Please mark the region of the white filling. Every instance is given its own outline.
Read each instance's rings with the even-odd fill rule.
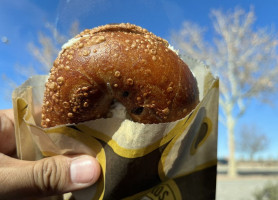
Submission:
[[[67,41],[62,47],[62,49],[65,49],[71,46],[80,40],[82,37],[77,37],[79,38],[73,38]],[[87,37],[91,35],[83,35],[83,37]]]
[[[69,40],[64,44],[63,43],[62,49],[65,49],[71,46],[75,43],[81,39],[81,37],[77,38],[73,38]]]
[[[174,49],[174,47],[173,46],[169,44],[168,48],[174,52],[178,55],[179,55],[179,50]]]
[[[113,105],[110,108],[110,113],[113,115],[110,117],[114,118],[123,119],[128,119],[129,117],[126,111],[125,105],[124,107],[120,102],[115,101]]]

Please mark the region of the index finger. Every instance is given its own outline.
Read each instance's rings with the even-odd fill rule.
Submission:
[[[14,153],[16,148],[15,137],[14,124],[14,120],[12,108],[7,110],[0,110],[0,152],[5,154],[10,155]]]

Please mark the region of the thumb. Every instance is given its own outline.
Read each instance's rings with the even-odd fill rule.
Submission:
[[[84,155],[73,157],[62,156],[62,155],[47,158],[37,161],[24,161],[15,159],[0,153],[0,181],[1,185],[0,190],[0,194],[1,198],[8,199],[14,198],[14,199],[33,196],[47,196],[64,193],[88,187],[96,182],[100,174],[100,167],[96,159],[90,156]]]

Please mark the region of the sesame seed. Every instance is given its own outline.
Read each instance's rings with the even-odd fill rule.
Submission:
[[[133,86],[133,80],[130,78],[127,79],[127,84],[131,86],[132,84]]]
[[[59,64],[59,60],[57,58],[54,62],[54,65],[58,65]]]
[[[91,41],[95,44],[98,44],[105,41],[107,39],[103,36],[97,36],[93,37]]]
[[[151,49],[150,52],[151,54],[156,55],[156,50],[155,49]]]
[[[114,75],[116,76],[114,77],[120,77],[120,75],[121,75],[119,71],[115,71]]]
[[[168,87],[167,90],[168,94],[169,93],[173,92],[173,88],[172,87]]]
[[[86,91],[90,88],[86,86],[82,87],[83,92],[84,91]]]
[[[64,78],[62,77],[58,77],[57,80],[58,84],[61,85],[64,83]]]
[[[54,90],[57,88],[57,84],[54,82],[50,82],[48,85],[49,89]]]
[[[131,48],[132,48],[136,47],[137,43],[134,41],[131,46]]]
[[[168,107],[162,110],[163,115],[164,114],[167,115],[171,112],[170,111]]]
[[[69,108],[70,106],[69,102],[63,102],[64,109],[65,108]]]
[[[112,85],[116,88],[118,87],[118,84],[116,84]]]
[[[89,105],[88,102],[84,102],[83,106],[86,107],[90,106]]]
[[[152,56],[152,60],[155,61],[156,61],[157,57],[156,59],[156,56]]]
[[[145,35],[144,37],[148,39],[149,37],[150,39],[150,35]]]
[[[141,62],[145,64],[148,62],[144,59],[142,59]]]
[[[62,64],[58,66],[58,69],[63,69],[64,67],[64,65]]]
[[[83,43],[79,43],[78,47],[81,48],[85,45]]]
[[[92,52],[89,50],[84,50],[83,52],[83,56],[87,56]]]
[[[69,118],[72,118],[73,117],[73,113],[70,112],[67,114]]]

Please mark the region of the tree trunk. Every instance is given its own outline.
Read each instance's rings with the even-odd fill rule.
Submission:
[[[253,161],[254,159],[254,153],[250,153],[250,161]]]
[[[228,114],[227,115],[227,122],[228,140],[229,155],[228,170],[228,176],[231,177],[236,177],[237,175],[236,163],[235,156],[235,141],[234,134],[235,120],[231,112]]]

